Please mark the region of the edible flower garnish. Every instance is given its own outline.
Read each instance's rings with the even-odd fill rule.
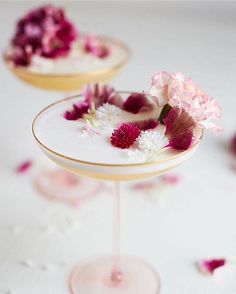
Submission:
[[[136,126],[130,123],[122,123],[118,128],[114,130],[111,136],[111,143],[114,147],[118,147],[122,149],[126,149],[130,147],[136,140],[140,134],[141,132],[141,130]]]

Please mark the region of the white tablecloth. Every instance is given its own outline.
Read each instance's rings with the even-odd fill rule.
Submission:
[[[194,261],[207,257],[216,257],[236,255],[236,197],[235,174],[229,169],[230,159],[226,146],[227,141],[236,128],[235,108],[236,104],[236,3],[232,2],[121,2],[67,2],[59,2],[68,8],[68,13],[83,31],[93,31],[117,37],[127,42],[133,51],[132,59],[121,75],[112,82],[118,89],[139,90],[148,89],[152,73],[159,70],[180,71],[190,76],[204,89],[218,99],[223,108],[223,116],[221,123],[225,130],[223,135],[216,137],[207,132],[199,150],[193,158],[174,171],[183,178],[179,185],[155,191],[145,197],[140,193],[131,189],[131,184],[123,184],[122,189],[122,252],[139,256],[150,262],[159,272],[162,282],[162,294],[236,294],[236,266],[230,266],[217,272],[213,278],[207,278],[198,273],[194,265]],[[0,293],[31,294],[68,294],[67,277],[76,262],[85,257],[110,252],[111,244],[111,192],[106,192],[93,199],[78,210],[65,205],[48,201],[39,196],[32,186],[32,179],[37,170],[49,164],[48,160],[41,154],[32,138],[31,129],[31,122],[34,116],[42,107],[64,95],[57,93],[51,93],[35,89],[19,81],[12,76],[1,61],[0,66],[1,79],[0,149]],[[15,21],[28,9],[39,3],[31,1],[0,1],[0,46],[3,51],[12,33]],[[23,175],[17,175],[14,171],[16,165],[27,158],[33,158],[34,164],[31,170]]]

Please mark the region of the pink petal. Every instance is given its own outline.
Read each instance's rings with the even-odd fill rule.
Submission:
[[[178,175],[170,174],[166,174],[162,176],[162,181],[167,184],[171,185],[175,185],[179,183],[181,179]]]
[[[16,169],[16,173],[24,173],[28,171],[32,166],[33,162],[30,160],[28,160],[24,162],[19,165]]]
[[[199,269],[203,274],[208,275],[213,275],[216,269],[217,269],[224,266],[226,264],[226,260],[222,258],[223,259],[217,259],[203,260],[201,261],[197,264]]]

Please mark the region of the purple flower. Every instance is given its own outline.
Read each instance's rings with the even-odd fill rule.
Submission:
[[[89,85],[85,85],[82,91],[82,95],[84,96],[85,100],[88,104],[94,103],[95,108],[97,108],[106,103],[112,104],[120,108],[122,108],[123,101],[120,95],[116,92],[114,88],[108,85],[104,85],[94,84],[93,85],[87,84]]]
[[[226,260],[222,258],[223,259],[217,259],[203,260],[197,263],[199,269],[203,274],[208,275],[213,275],[216,269],[217,269],[225,265],[226,264]]]

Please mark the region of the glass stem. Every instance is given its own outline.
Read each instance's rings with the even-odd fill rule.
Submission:
[[[114,185],[115,190],[113,204],[113,266],[111,274],[111,280],[114,286],[120,283],[122,279],[122,274],[120,268],[120,183],[115,181]]]

